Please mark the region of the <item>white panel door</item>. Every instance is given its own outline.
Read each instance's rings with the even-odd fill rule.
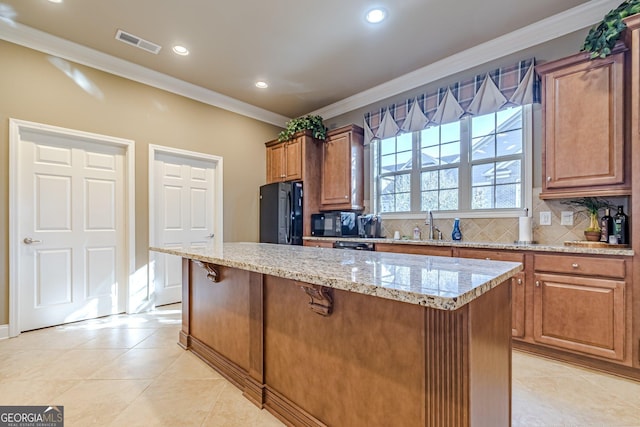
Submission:
[[[157,152],[153,164],[154,169],[153,198],[155,216],[154,220],[154,246],[170,247],[204,247],[213,243],[216,223],[214,204],[215,180],[215,163],[209,161],[165,153]],[[153,252],[150,257],[152,262],[150,275],[153,281],[154,299],[156,305],[161,305],[180,302],[182,298],[182,276],[181,257]]]
[[[19,149],[20,169],[18,175],[19,203],[19,234],[21,241],[18,266],[20,313],[19,326],[22,331],[123,312],[125,308],[126,294],[125,212],[124,195],[125,174],[124,148],[106,145],[61,134],[25,130],[20,133]]]

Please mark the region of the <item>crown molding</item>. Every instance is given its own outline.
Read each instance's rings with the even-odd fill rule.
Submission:
[[[321,116],[326,119],[338,116],[391,97],[403,92],[413,89],[466,70],[471,67],[483,64],[588,27],[600,21],[606,13],[618,6],[621,0],[592,0],[587,3],[573,8],[512,32],[453,55],[419,69],[309,113]]]
[[[179,95],[238,114],[284,128],[289,118],[249,104],[219,93],[149,69],[95,50],[32,28],[21,24],[0,19],[0,39],[36,50],[77,63]]]

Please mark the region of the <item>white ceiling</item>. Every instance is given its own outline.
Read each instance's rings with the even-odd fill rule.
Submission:
[[[510,38],[517,48],[524,48],[592,24],[622,0],[354,0],[270,0],[266,1],[162,0],[65,0],[58,5],[45,0],[0,0],[0,38],[47,50],[47,44],[57,39],[57,47],[48,51],[107,71],[112,66],[117,74],[153,72],[146,82],[165,81],[155,86],[189,84],[174,91],[215,104],[229,104],[232,111],[247,109],[247,115],[277,124],[288,118],[311,113],[324,113],[329,116],[342,112],[338,105],[361,106],[375,98],[390,96],[388,82],[397,81],[406,90],[407,84],[426,84],[424,70],[433,70],[437,63],[441,73],[461,71],[455,68],[475,66],[479,63],[456,64],[451,58],[460,58],[460,52],[472,52],[480,46],[492,47],[495,58],[508,53],[500,51]],[[118,28],[162,46],[160,53],[155,55],[115,40]],[[381,24],[371,25],[364,21],[364,13],[374,5],[388,9],[389,18]],[[177,56],[170,51],[175,42],[187,46],[192,53],[186,57]],[[257,89],[253,84],[261,78],[271,85],[267,90]],[[47,41],[39,31],[55,36]],[[401,80],[413,75],[412,83]],[[109,55],[95,55],[95,51]]]

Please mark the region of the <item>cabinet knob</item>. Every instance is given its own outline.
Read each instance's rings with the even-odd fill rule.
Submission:
[[[578,268],[579,266],[579,264],[577,263],[573,263],[572,266],[574,268]]]
[[[485,260],[491,260],[491,258],[490,257],[486,257]]]
[[[344,198],[347,199],[348,199],[348,195],[345,195]]]
[[[550,182],[552,179],[549,175],[547,178],[547,182]]]
[[[517,278],[517,283],[518,285],[522,285],[522,280],[520,277],[518,280]]]
[[[536,287],[539,287],[540,285],[540,281],[536,281],[535,284]]]

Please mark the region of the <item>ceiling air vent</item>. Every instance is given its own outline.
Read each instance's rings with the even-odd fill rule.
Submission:
[[[159,54],[157,53],[161,50],[161,46],[121,30],[118,30],[115,37],[118,40],[128,44],[139,48],[154,54]]]

